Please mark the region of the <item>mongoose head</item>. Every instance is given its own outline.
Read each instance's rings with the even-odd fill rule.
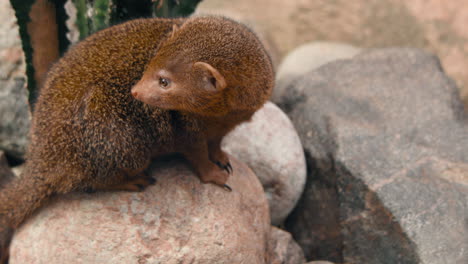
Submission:
[[[223,90],[227,87],[226,81],[222,74],[215,68],[207,62],[199,61],[188,61],[180,59],[150,65],[136,85],[131,90],[133,97],[148,105],[168,110],[176,110],[207,114],[205,107],[221,99]],[[224,114],[221,108],[216,111],[219,114]]]
[[[229,19],[211,16],[205,17],[191,17],[179,26],[174,26],[167,38],[159,47],[147,66],[142,77],[132,89],[133,97],[148,105],[164,109],[184,111],[204,115],[217,116],[224,115],[233,110],[255,110],[261,107],[270,95],[274,79],[271,61],[263,46],[254,33],[245,26]]]

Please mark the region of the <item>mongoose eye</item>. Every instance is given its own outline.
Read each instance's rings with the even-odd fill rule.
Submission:
[[[169,84],[170,82],[171,81],[165,78],[160,77],[159,79],[159,83],[162,88],[166,88]]]

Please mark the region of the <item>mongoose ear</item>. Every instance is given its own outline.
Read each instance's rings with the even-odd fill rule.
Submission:
[[[207,80],[208,84],[207,85],[207,89],[214,89],[218,91],[220,91],[226,88],[227,84],[225,79],[221,73],[219,71],[209,64],[204,62],[195,62],[193,66],[201,69],[207,73]]]

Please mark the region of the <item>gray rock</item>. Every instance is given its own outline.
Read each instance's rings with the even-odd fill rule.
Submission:
[[[295,242],[290,233],[275,227],[272,227],[269,244],[270,251],[272,252],[268,264],[301,264],[305,263],[305,259],[304,254],[302,250],[299,245]]]
[[[344,43],[324,42],[314,42],[305,44],[298,47],[289,53],[283,60],[278,68],[276,75],[276,85],[273,91],[273,101],[277,102],[286,88],[287,85],[294,79],[308,72],[316,69],[330,62],[341,59],[346,59],[351,58],[361,52],[361,49]]]
[[[437,59],[421,51],[412,49],[383,49],[366,52],[350,60],[331,63],[305,75],[289,85],[281,100],[281,105],[290,116],[297,129],[306,152],[308,167],[308,179],[303,197],[287,222],[287,228],[302,247],[307,259],[324,259],[337,262],[356,263],[468,263],[468,130],[467,119],[454,84],[444,73]]]
[[[306,167],[303,149],[298,135],[294,127],[288,117],[277,106],[268,101],[259,111],[254,114],[251,121],[240,125],[230,133],[226,137],[223,141],[223,149],[247,163],[254,171],[260,180],[265,190],[270,207],[270,213],[273,225],[280,225],[295,206],[302,193],[304,187],[306,176]]]
[[[252,171],[242,163],[231,157],[234,173],[227,182],[234,190],[230,192],[212,184],[203,184],[186,165],[174,162],[156,163],[151,173],[157,180],[156,184],[147,188],[144,192],[115,192],[88,194],[72,194],[59,197],[32,217],[18,230],[13,239],[10,252],[10,264],[27,263],[135,263],[160,264],[191,263],[195,264],[242,263],[263,264],[270,253],[268,245],[271,228],[267,204],[262,187]]]
[[[18,31],[18,27],[16,23],[16,19],[14,11],[11,6],[10,1],[0,1],[0,11],[2,15],[0,17],[0,51],[12,47],[17,46],[21,46],[21,44]]]
[[[25,152],[27,143],[27,135],[29,130],[30,116],[27,101],[27,91],[25,87],[24,65],[23,56],[18,30],[15,17],[9,1],[1,1],[0,4],[0,33],[0,123],[0,149],[6,151],[8,154],[17,158],[22,158]]]
[[[28,134],[31,118],[27,101],[27,92],[25,86],[25,79],[22,77],[18,77],[10,80],[0,80],[0,121],[0,149],[17,158],[23,158],[28,144]]]

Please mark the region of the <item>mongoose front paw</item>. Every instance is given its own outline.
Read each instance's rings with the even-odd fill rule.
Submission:
[[[218,167],[224,170],[229,174],[232,174],[233,170],[233,169],[230,163],[228,156],[225,152],[218,148],[216,149],[211,149],[210,154],[210,160],[215,163]]]
[[[200,178],[203,183],[212,183],[224,188],[225,189],[232,192],[232,188],[228,185],[226,183],[228,179],[229,175],[228,171],[220,170],[218,168],[213,166],[210,170],[206,171],[202,174]]]
[[[4,228],[0,227],[0,264],[8,264],[9,252],[9,247],[11,240],[13,236],[13,229],[9,228]]]

